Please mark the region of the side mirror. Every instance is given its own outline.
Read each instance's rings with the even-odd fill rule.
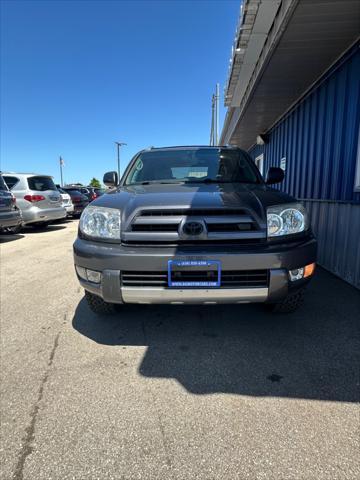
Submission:
[[[111,172],[106,172],[103,177],[103,183],[108,187],[113,187],[118,185],[119,181],[118,177],[118,173],[115,171],[109,171]]]
[[[282,182],[284,178],[284,172],[281,168],[277,167],[270,167],[268,171],[266,180],[266,184],[273,184]]]

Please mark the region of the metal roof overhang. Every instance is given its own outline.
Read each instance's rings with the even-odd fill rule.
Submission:
[[[244,44],[243,31],[247,35],[245,48],[236,48],[243,56],[240,66],[236,61],[236,52],[233,58],[225,103],[229,106],[220,140],[221,144],[234,144],[248,150],[256,141],[257,135],[266,132],[306,91],[359,36],[360,28],[360,0],[284,0],[280,3],[274,0],[246,0],[244,4],[243,23],[247,10],[256,5],[256,14],[251,17],[251,26],[246,26],[247,31],[240,26],[237,38],[237,46]],[[258,16],[258,25],[262,25],[261,38],[255,29]],[[261,51],[254,49],[256,41],[261,41]],[[264,25],[268,30],[264,39]],[[272,12],[271,26],[269,21]]]

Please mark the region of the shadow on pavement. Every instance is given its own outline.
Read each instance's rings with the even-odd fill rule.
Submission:
[[[67,218],[57,220],[52,222],[51,225],[67,224],[71,224],[71,223],[79,221],[79,217],[65,217]]]
[[[42,232],[49,232],[54,231],[61,230],[66,228],[66,225],[54,225],[52,224],[45,227],[40,227],[40,226],[35,228],[30,226],[24,227],[22,230],[23,233],[27,235],[28,234],[36,234]]]
[[[0,244],[3,243],[5,243],[17,240],[24,238],[24,235],[18,234],[0,234]]]
[[[265,312],[261,305],[191,306],[122,306],[115,317],[96,317],[88,308],[84,299],[78,304],[73,321],[73,327],[81,334],[100,344],[111,345],[144,345],[149,346],[138,370],[143,377],[175,379],[189,391],[195,394],[224,393],[254,396],[272,396],[322,400],[355,402],[359,400],[359,346],[360,292],[320,268],[315,279],[308,289],[305,305],[297,312],[291,315],[276,315]]]

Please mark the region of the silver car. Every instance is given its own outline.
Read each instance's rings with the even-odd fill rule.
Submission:
[[[66,191],[59,187],[57,187],[58,190],[61,196],[62,202],[62,206],[65,207],[66,211],[68,216],[72,216],[74,213],[74,206],[70,196]]]
[[[51,176],[45,175],[40,175],[32,173],[3,173],[3,177],[7,185],[16,198],[16,205],[21,209],[24,224],[36,227],[44,227],[53,221],[65,218],[67,214],[66,210],[62,205],[62,201],[61,196],[55,185]]]

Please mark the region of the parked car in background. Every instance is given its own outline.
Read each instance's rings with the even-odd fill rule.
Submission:
[[[73,214],[71,214],[75,217],[80,217],[80,216],[82,212],[89,203],[88,197],[80,192],[77,188],[73,187],[70,187],[66,186],[61,188],[70,195],[74,207]]]
[[[85,187],[85,189],[87,189],[89,193],[88,195],[89,201],[92,201],[96,199],[99,195],[97,193],[95,188],[90,186],[89,187]]]
[[[105,191],[105,190],[101,188],[94,187],[88,186],[90,187],[85,187],[88,188],[95,196],[96,197],[92,200],[96,200],[94,199],[102,196],[100,195],[104,195]]]
[[[14,195],[10,192],[0,172],[0,232],[11,233],[16,233],[21,230],[22,224],[22,220],[21,213],[20,209],[16,205],[16,199]]]
[[[93,187],[86,187],[74,184],[70,185],[66,185],[65,189],[74,189],[78,191],[82,194],[86,196],[89,202],[90,202],[96,199],[97,197],[97,195]]]
[[[74,206],[70,196],[66,191],[59,187],[57,187],[58,190],[61,196],[62,202],[62,206],[66,209],[67,215],[68,216],[72,216],[74,212]]]
[[[105,190],[100,188],[92,187],[94,191],[97,196],[97,197],[102,196],[105,192]]]
[[[45,227],[53,221],[66,218],[66,210],[62,205],[61,197],[55,185],[51,176],[31,173],[16,173],[3,173],[3,177],[9,189],[16,196],[16,205],[20,208],[22,215],[24,224],[36,228]]]

